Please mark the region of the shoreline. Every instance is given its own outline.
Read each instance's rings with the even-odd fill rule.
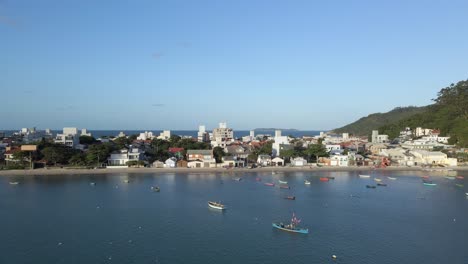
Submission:
[[[263,167],[254,169],[242,168],[235,168],[231,169],[219,168],[115,168],[111,169],[107,168],[99,169],[70,169],[64,168],[25,170],[0,170],[0,176],[26,176],[49,175],[73,175],[77,174],[81,175],[86,174],[108,174],[131,173],[149,173],[153,174],[172,173],[217,173],[224,172],[228,173],[251,172],[306,172],[335,171],[339,172],[356,171],[424,171],[428,168],[416,167],[390,167],[384,168],[362,167]],[[428,172],[468,171],[468,166],[459,166],[461,167],[442,168],[438,168],[433,171],[425,171]]]

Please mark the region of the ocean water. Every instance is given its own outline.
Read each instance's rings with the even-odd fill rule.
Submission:
[[[468,200],[465,195],[468,189],[454,184],[468,184],[467,180],[449,180],[442,177],[432,177],[437,186],[429,187],[422,184],[420,172],[397,172],[375,171],[371,176],[381,178],[389,186],[367,189],[365,184],[376,184],[372,179],[360,179],[357,172],[290,172],[273,174],[269,172],[130,174],[47,176],[0,177],[0,264],[96,263],[354,263],[358,264],[373,263],[468,263]],[[273,221],[288,221],[294,211],[309,230],[309,235],[287,233],[270,227]],[[208,200],[221,201],[229,207],[224,213],[207,207]],[[288,181],[290,190],[264,186],[265,181],[278,183],[278,179]],[[320,183],[319,176],[336,176],[335,180]],[[160,193],[151,192],[151,186],[161,186]],[[295,201],[283,199],[288,195],[297,196]],[[304,179],[311,180],[311,186],[304,185]],[[8,181],[19,181],[19,185],[10,185]],[[242,177],[242,181],[234,181],[234,177]],[[333,254],[338,256],[337,260],[330,259]],[[393,182],[388,176],[398,177]],[[258,176],[262,182],[255,181]]]

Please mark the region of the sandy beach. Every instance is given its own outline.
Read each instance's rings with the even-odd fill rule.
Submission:
[[[232,173],[259,172],[271,171],[280,172],[305,172],[328,171],[371,171],[375,170],[380,171],[424,171],[428,168],[414,167],[390,167],[384,168],[362,167],[264,167],[255,169],[241,168],[235,168],[231,169],[219,168],[109,168],[97,169],[55,168],[46,169],[24,170],[0,170],[0,176],[12,176],[45,175],[64,175],[87,174],[109,174],[132,173],[150,173],[154,174],[173,173],[217,173],[221,172]],[[468,171],[468,166],[457,166],[459,167],[443,168],[436,168],[434,172],[461,171]]]

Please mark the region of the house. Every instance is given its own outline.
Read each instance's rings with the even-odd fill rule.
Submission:
[[[272,145],[272,156],[276,157],[281,155],[281,146],[282,144],[284,149],[284,145],[286,145],[290,144],[288,136],[282,136],[282,134],[281,130],[275,130],[275,133],[274,142]]]
[[[138,149],[139,148],[133,148],[131,145],[129,149],[123,149],[119,151],[112,153],[111,154],[110,158],[107,159],[108,163],[107,167],[110,168],[124,167],[128,167],[127,162],[132,161],[136,161],[143,160],[144,152]]]
[[[270,155],[258,155],[257,162],[260,166],[268,166],[270,165],[272,160]]]
[[[153,162],[151,166],[151,167],[156,168],[164,168],[165,163],[158,160],[157,160]]]
[[[271,165],[274,166],[284,166],[285,164],[284,159],[277,157],[275,157],[275,158],[271,160]]]
[[[80,135],[77,128],[68,127],[64,127],[66,128],[63,128],[63,133],[59,134],[57,134],[54,140],[54,143],[58,144],[62,144],[69,147],[76,148],[79,144],[79,139]]]
[[[444,153],[439,151],[414,150],[413,150],[409,152],[415,157],[415,165],[441,165],[454,166],[458,165],[456,159],[446,157],[448,155]]]
[[[174,157],[172,157],[168,159],[165,162],[165,163],[164,167],[167,168],[175,168],[177,164],[177,159]]]
[[[291,160],[291,165],[296,167],[300,167],[308,165],[307,164],[307,160],[303,159],[305,158],[300,157],[296,157]]]
[[[330,157],[330,166],[348,167],[346,166],[348,166],[349,158],[348,160],[348,155],[334,155]]]
[[[187,168],[188,166],[188,162],[184,160],[179,160],[178,159],[177,164],[176,166],[182,168]]]
[[[231,155],[236,162],[235,167],[245,167],[248,157],[251,153],[251,152],[248,148],[238,145],[230,145],[225,148],[225,152]]]
[[[337,144],[326,144],[325,147],[327,150],[327,152],[337,151],[341,150],[341,145]]]
[[[236,163],[233,157],[231,156],[226,156],[222,157],[222,162],[223,160],[222,167],[231,167],[229,168],[235,167]]]
[[[204,166],[204,162],[201,160],[192,160],[187,163],[187,167],[190,168],[203,168]]]
[[[188,167],[201,167],[205,168],[216,167],[216,160],[214,159],[213,152],[212,150],[187,150],[187,153]],[[200,165],[197,163],[191,163],[191,161],[199,161],[203,163],[204,164]]]

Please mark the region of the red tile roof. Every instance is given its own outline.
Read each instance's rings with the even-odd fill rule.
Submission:
[[[180,148],[174,147],[173,148],[169,148],[168,150],[170,153],[174,153],[181,152],[185,149],[184,148]]]

